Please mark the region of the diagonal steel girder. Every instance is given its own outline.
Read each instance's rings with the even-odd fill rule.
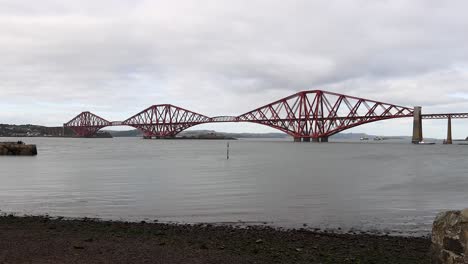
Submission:
[[[96,134],[97,131],[107,126],[111,125],[111,122],[107,121],[107,120],[88,111],[86,111],[79,114],[71,120],[63,125],[68,128],[69,128],[73,131],[80,137],[90,137]]]
[[[163,104],[161,105],[154,105],[146,109],[122,122],[123,125],[128,125],[139,129],[145,133],[145,136],[164,137],[173,137],[180,132],[190,127],[203,123],[209,122],[211,118],[180,107],[169,104]]]
[[[251,122],[266,125],[282,131],[294,137],[311,138],[320,138],[327,137],[353,127],[364,124],[377,121],[396,118],[409,117],[413,117],[413,109],[407,107],[351,96],[319,90],[313,90],[309,91],[303,91],[258,108],[237,117],[239,121]]]
[[[327,137],[353,127],[372,122],[389,119],[413,116],[413,109],[407,107],[346,95],[319,90],[312,90],[299,92],[238,116],[224,116],[210,117],[170,104],[153,105],[122,122],[110,122],[89,112],[83,112],[64,125],[72,129],[79,136],[85,137],[93,135],[100,129],[106,126],[119,125],[128,125],[143,131],[146,136],[157,137],[172,137],[184,130],[195,125],[206,123],[227,122],[251,122],[269,126],[282,131],[294,137],[311,138],[320,138]]]

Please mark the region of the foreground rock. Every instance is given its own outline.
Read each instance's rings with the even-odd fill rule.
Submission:
[[[29,156],[33,156],[37,155],[37,150],[36,145],[28,145],[22,142],[22,141],[19,141],[15,142],[0,142],[0,155],[12,155]]]
[[[397,264],[430,264],[429,249],[431,239],[423,238],[392,237],[387,236],[321,233],[303,230],[279,230],[267,227],[255,227],[241,228],[230,226],[192,225],[178,225],[143,222],[139,223],[92,221],[88,219],[76,220],[62,220],[43,217],[22,217],[6,216],[0,218],[0,263],[172,263],[211,263],[236,264],[251,263],[264,264],[284,263],[311,264],[315,263],[330,264],[350,263]]]
[[[468,263],[468,209],[460,211],[451,211],[440,213],[436,218],[433,225],[431,250],[432,254],[432,263],[437,264],[464,264]]]

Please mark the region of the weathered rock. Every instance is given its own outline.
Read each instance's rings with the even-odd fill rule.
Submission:
[[[20,141],[16,142],[0,142],[0,155],[13,155],[32,156],[37,155],[37,150],[36,145],[27,145]]]
[[[449,211],[438,214],[433,224],[432,235],[432,242],[431,251],[433,264],[464,264],[468,263],[468,209],[460,211]]]

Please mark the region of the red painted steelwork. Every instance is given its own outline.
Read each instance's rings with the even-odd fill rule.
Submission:
[[[239,122],[238,117],[234,116],[218,116],[214,117],[211,117],[209,122]]]
[[[173,105],[167,104],[162,105],[154,105],[122,122],[123,125],[128,125],[136,128],[144,132],[146,137],[173,137],[180,132],[192,126],[203,123],[209,122],[211,118]]]
[[[251,122],[269,126],[282,131],[296,138],[325,138],[349,128],[376,121],[413,116],[413,109],[406,107],[319,90],[303,91],[279,100],[239,116],[226,116],[210,117],[168,104],[154,105],[146,109],[122,122],[110,122],[88,112],[84,112],[65,125],[71,128],[80,136],[90,136],[103,127],[115,125],[126,125],[134,127],[143,131],[147,137],[173,137],[180,132],[190,127],[204,123],[227,122]]]
[[[86,111],[81,113],[74,118],[68,122],[64,124],[64,127],[67,127],[74,131],[78,136],[83,137],[90,137],[94,135],[97,131],[104,127],[112,125],[112,123],[90,112]]]
[[[280,130],[296,138],[325,138],[346,129],[367,123],[388,119],[413,116],[413,109],[406,107],[370,100],[329,92],[318,90],[300,92],[264,106],[239,116],[239,121],[253,122],[269,126]]]

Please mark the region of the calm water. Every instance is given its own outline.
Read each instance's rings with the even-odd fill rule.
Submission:
[[[434,216],[441,210],[468,207],[468,146],[444,145],[420,146],[404,143],[333,143],[323,144],[244,140],[230,141],[231,158],[226,161],[226,141],[162,140],[143,140],[138,138],[92,139],[28,138],[26,142],[38,144],[38,157],[0,157],[0,211],[24,214],[46,214],[73,217],[97,217],[109,219],[144,220],[229,223],[241,221],[253,224],[266,222],[271,225],[286,227],[302,227],[303,223],[311,227],[368,230],[419,235],[428,233]]]

